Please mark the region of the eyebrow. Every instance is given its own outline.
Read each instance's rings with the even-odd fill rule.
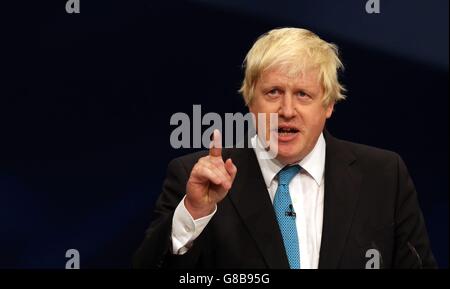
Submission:
[[[314,95],[320,92],[321,91],[316,91],[316,89],[312,89],[309,85],[308,87],[304,86],[295,86],[292,90],[296,92],[299,91],[303,91],[309,94]],[[285,90],[285,86],[277,84],[271,83],[262,83],[261,86],[262,90],[277,89]]]

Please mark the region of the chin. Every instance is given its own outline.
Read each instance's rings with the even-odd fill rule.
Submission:
[[[301,145],[300,143],[288,144],[281,144],[279,143],[278,147],[277,158],[280,162],[284,164],[288,164],[297,162],[301,160],[303,156],[302,155]]]

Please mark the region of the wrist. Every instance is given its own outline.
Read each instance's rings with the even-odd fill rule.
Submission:
[[[187,196],[184,200],[184,205],[187,210],[194,220],[204,217],[213,213],[215,208],[215,204],[194,205]]]

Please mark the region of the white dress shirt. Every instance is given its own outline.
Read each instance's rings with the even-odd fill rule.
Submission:
[[[322,133],[315,146],[311,152],[298,163],[303,169],[291,181],[289,185],[290,194],[296,216],[296,225],[299,243],[300,257],[300,265],[301,269],[317,269],[318,267],[322,232],[323,214],[324,188],[324,176],[326,144]],[[174,254],[184,254],[191,247],[193,242],[201,233],[217,210],[217,208],[209,215],[199,219],[194,220],[185,207],[184,198],[177,207],[175,211],[172,223],[172,247]],[[275,159],[258,158],[258,161],[271,201],[273,201],[278,185],[277,174],[284,166]],[[251,141],[257,157],[263,148],[259,144],[256,134]]]

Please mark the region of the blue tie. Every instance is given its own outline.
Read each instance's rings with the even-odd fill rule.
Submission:
[[[282,235],[285,248],[291,269],[300,269],[299,245],[294,212],[289,191],[289,184],[292,179],[300,170],[300,166],[296,165],[294,166],[288,166],[282,169],[278,174],[278,187],[275,195],[273,204],[278,222]]]

